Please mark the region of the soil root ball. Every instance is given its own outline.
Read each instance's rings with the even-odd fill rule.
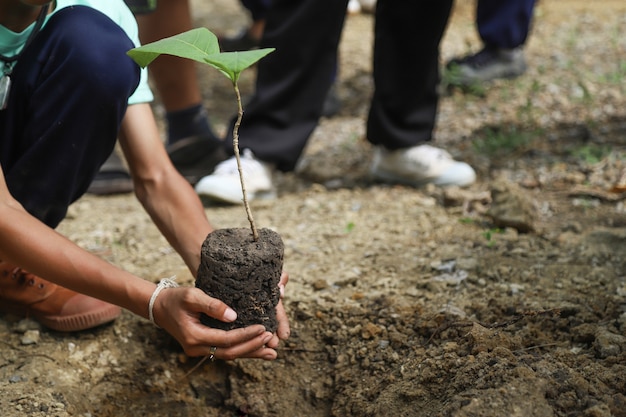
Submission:
[[[202,245],[200,265],[196,281],[196,286],[212,297],[222,300],[237,312],[238,317],[235,322],[225,323],[205,315],[201,317],[202,323],[211,327],[226,330],[257,324],[263,324],[267,331],[275,332],[277,327],[276,312],[275,308],[279,301],[280,295],[278,286],[283,267],[284,245],[280,236],[274,231],[260,228],[258,241],[254,241],[251,230],[247,228],[216,229],[209,234]]]

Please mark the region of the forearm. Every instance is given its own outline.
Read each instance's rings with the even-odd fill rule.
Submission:
[[[201,246],[207,234],[213,230],[208,221],[201,202],[192,187],[178,172],[171,162],[160,139],[158,130],[148,103],[129,106],[123,122],[119,138],[135,183],[135,192],[139,200],[167,240],[182,257],[194,276],[200,263],[200,254]]]
[[[173,247],[181,256],[192,273],[194,278],[200,263],[200,255],[201,247],[208,233],[213,230],[207,219],[202,205],[194,190],[182,176],[168,176],[160,181],[154,181],[144,182],[136,187],[136,195],[163,235]]]
[[[0,259],[9,261],[45,279],[67,288],[117,305],[143,317],[147,318],[149,297],[154,290],[155,284],[124,271],[86,251],[33,217],[18,205],[7,204],[6,200],[0,203]]]

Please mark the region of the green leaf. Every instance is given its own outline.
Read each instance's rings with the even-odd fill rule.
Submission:
[[[128,54],[140,67],[145,67],[160,55],[165,54],[177,56],[203,62],[205,57],[211,55],[220,53],[217,37],[206,28],[198,28],[185,32],[147,44],[129,51]]]
[[[160,55],[165,54],[190,59],[201,63],[210,65],[217,69],[230,79],[233,83],[237,82],[241,72],[274,50],[274,48],[267,48],[249,51],[221,53],[216,35],[205,28],[197,28],[132,49],[127,53],[140,67],[146,67]]]
[[[206,63],[218,69],[234,82],[237,82],[240,74],[243,70],[251,66],[264,57],[275,50],[275,48],[265,48],[261,49],[237,52],[227,52],[210,55],[205,58],[205,63]]]

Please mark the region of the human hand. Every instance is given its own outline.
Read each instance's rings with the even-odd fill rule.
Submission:
[[[289,279],[289,276],[287,272],[283,270],[279,284],[280,292],[280,299],[276,309],[276,315],[278,322],[278,327],[276,332],[267,344],[267,347],[274,349],[278,346],[279,342],[288,338],[290,334],[290,328],[288,319],[282,300],[283,299],[286,285]]]
[[[207,295],[201,289],[186,287],[177,288],[168,288],[162,291],[156,300],[153,309],[155,323],[172,335],[181,345],[188,356],[207,356],[212,354],[217,358],[228,360],[239,358],[258,358],[266,360],[274,360],[277,356],[275,349],[278,343],[273,344],[272,341],[276,336],[266,331],[262,325],[255,325],[228,331],[208,327],[200,322],[201,312],[222,321],[229,322],[236,320],[236,313],[224,303]],[[282,331],[279,324],[279,334],[284,334],[284,324]],[[215,351],[211,352],[211,347],[218,347]],[[287,323],[287,336],[289,332]]]

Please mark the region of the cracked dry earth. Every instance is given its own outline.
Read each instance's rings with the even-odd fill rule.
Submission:
[[[339,92],[344,106],[337,117],[321,121],[296,174],[278,175],[279,200],[254,203],[256,222],[280,233],[285,243],[285,266],[291,276],[285,299],[293,334],[281,347],[278,360],[270,363],[246,360],[206,363],[185,377],[199,359],[186,357],[164,332],[126,312],[115,323],[92,331],[66,335],[39,328],[36,323],[8,315],[0,316],[0,412],[1,416],[306,416],[538,416],[626,416],[626,80],[626,4],[622,1],[542,0],[537,7],[533,31],[526,50],[530,70],[518,79],[497,82],[471,93],[454,90],[442,97],[435,142],[475,167],[480,180],[467,189],[410,188],[369,183],[366,174],[371,149],[363,139],[367,99],[371,93],[370,56],[372,16],[348,16],[342,42]],[[191,286],[191,276],[131,195],[107,197],[86,196],[74,204],[59,230],[83,247],[153,282],[174,274]],[[480,48],[473,26],[473,2],[457,3],[442,48],[443,60]],[[247,21],[235,1],[194,2],[196,22],[216,32],[236,31]],[[221,75],[199,69],[214,124],[220,130],[234,112],[231,90]],[[207,214],[217,227],[244,227],[247,221],[242,207],[207,206]],[[253,91],[253,70],[240,81],[245,95]]]

